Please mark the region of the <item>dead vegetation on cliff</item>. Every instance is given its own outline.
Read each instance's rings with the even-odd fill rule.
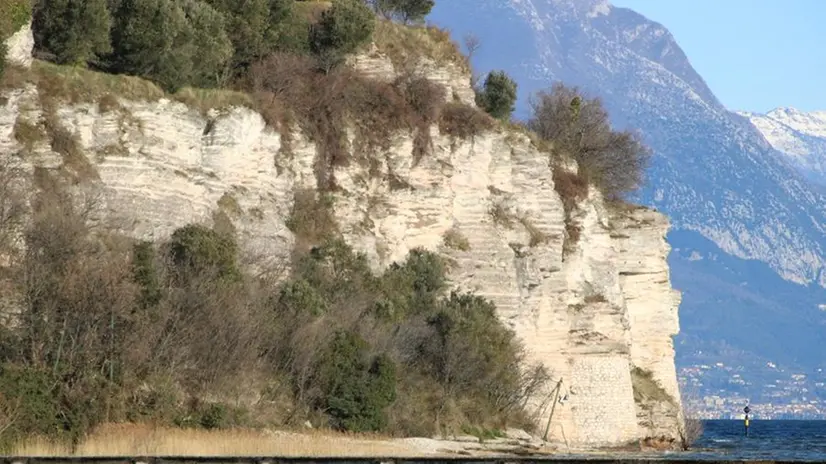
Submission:
[[[287,132],[295,125],[316,144],[318,151],[315,169],[318,185],[324,190],[336,190],[334,169],[355,162],[368,165],[380,150],[389,150],[398,134],[414,134],[414,160],[418,161],[429,153],[431,144],[430,127],[439,120],[445,99],[444,88],[421,76],[405,73],[391,83],[369,78],[348,67],[336,68],[326,73],[319,73],[313,60],[301,56],[286,54],[275,54],[253,66],[249,85],[266,120],[282,128],[282,133]]]
[[[378,21],[373,38],[376,50],[390,59],[396,69],[405,70],[411,69],[420,63],[422,58],[426,58],[436,65],[453,64],[459,72],[470,73],[470,65],[467,56],[461,53],[459,46],[451,37],[449,31],[431,25],[424,27],[402,27],[390,21]]]

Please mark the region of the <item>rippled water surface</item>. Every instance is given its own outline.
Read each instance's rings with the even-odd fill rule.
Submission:
[[[695,451],[678,456],[682,458],[740,459],[777,460],[826,461],[826,421],[780,420],[762,421],[751,421],[748,438],[744,436],[743,421],[706,421],[702,438],[695,444]]]

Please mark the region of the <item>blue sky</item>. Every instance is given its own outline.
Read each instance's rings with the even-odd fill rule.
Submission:
[[[611,0],[612,5],[630,8],[663,25],[670,30],[696,70],[701,74],[717,97],[730,109],[763,112],[779,107],[791,106],[805,111],[826,110],[826,0]]]

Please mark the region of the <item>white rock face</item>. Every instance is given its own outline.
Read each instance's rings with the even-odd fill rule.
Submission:
[[[470,77],[457,68],[454,64],[443,65],[428,59],[421,59],[409,72],[414,75],[423,76],[434,82],[441,84],[446,89],[445,96],[448,101],[456,100],[466,104],[475,105],[475,93],[471,85]],[[386,81],[392,81],[399,77],[399,73],[394,67],[388,58],[374,47],[365,53],[348,58],[348,63],[354,68],[369,77]]]
[[[34,47],[34,40],[30,22],[22,27],[21,29],[5,40],[6,50],[6,61],[7,63],[27,68],[31,66],[32,60],[32,51]]]
[[[371,155],[380,161],[379,176],[355,162],[334,172],[342,191],[336,195],[335,214],[347,241],[366,253],[377,270],[405,257],[414,246],[439,251],[457,262],[450,277],[454,288],[475,291],[496,303],[500,318],[521,337],[532,361],[546,365],[554,382],[532,401],[540,433],[548,427],[548,439],[577,446],[615,445],[654,435],[678,439],[682,423],[671,336],[677,333],[679,295],[670,286],[666,259],[669,249],[664,237],[670,224],[660,213],[644,210],[611,214],[595,192],[581,204],[575,219],[582,229],[580,239],[564,254],[565,213],[553,181],[546,154],[537,151],[523,134],[490,131],[471,140],[454,140],[433,128],[433,151],[417,164],[413,162],[413,136],[400,133],[389,150]],[[61,106],[57,115],[64,126],[77,137],[96,176],[85,174],[82,184],[100,193],[99,217],[128,234],[146,239],[162,239],[189,222],[211,223],[220,209],[232,220],[249,263],[263,265],[287,261],[294,238],[285,225],[297,189],[317,187],[313,169],[316,149],[298,133],[294,134],[290,155],[281,154],[281,137],[251,110],[238,108],[208,118],[182,104],[163,100],[156,102],[120,102],[123,108],[101,113],[97,104]],[[25,149],[13,136],[15,122],[37,123],[41,117],[36,88],[7,92],[4,107],[0,108],[0,150],[11,155]],[[36,166],[71,172],[79,165],[52,152],[48,140],[36,142],[25,158],[31,171]],[[657,403],[652,420],[650,403],[636,401],[632,368],[642,368],[671,397]],[[445,236],[449,231],[467,238],[467,252],[445,246]],[[498,204],[513,223],[507,227],[496,223],[489,211]],[[562,401],[552,407],[557,381]],[[460,82],[449,76],[442,81]]]

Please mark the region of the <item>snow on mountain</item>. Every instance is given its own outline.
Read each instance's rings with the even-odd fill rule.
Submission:
[[[826,286],[826,200],[776,151],[746,119],[725,109],[698,74],[666,28],[631,10],[609,6],[598,0],[455,0],[437,3],[430,20],[447,26],[458,37],[470,32],[480,37],[482,46],[474,58],[476,68],[483,73],[494,68],[504,69],[517,79],[521,99],[517,116],[526,117],[530,95],[557,80],[576,85],[604,100],[617,126],[640,128],[657,155],[650,173],[650,183],[641,198],[671,215],[676,227],[696,231],[717,243],[723,250],[739,258],[763,260],[788,281]]]
[[[672,245],[681,249],[672,259],[675,287],[688,290],[680,308],[687,326],[678,356],[702,349],[706,357],[712,339],[720,342],[722,357],[734,347],[754,359],[778,359],[809,366],[826,364],[825,354],[811,348],[811,342],[826,342],[826,314],[816,306],[822,304],[826,285],[826,196],[802,172],[806,172],[783,147],[792,145],[799,156],[813,160],[811,144],[826,127],[818,122],[823,114],[772,116],[769,122],[787,127],[773,139],[761,126],[763,119],[731,112],[721,104],[666,28],[629,9],[615,7],[598,0],[452,0],[437,2],[429,21],[448,27],[459,42],[465,34],[476,34],[482,45],[473,56],[473,67],[480,73],[502,68],[519,83],[518,119],[528,116],[530,96],[560,80],[603,100],[617,128],[639,128],[655,153],[646,186],[637,199],[670,215],[674,228]],[[716,260],[687,258],[712,253],[726,258]],[[714,324],[734,324],[721,331]],[[773,289],[784,288],[782,295]]]
[[[740,114],[747,117],[773,147],[788,157],[789,161],[806,177],[812,181],[826,187],[826,111],[804,112],[791,108],[778,108],[765,114],[741,112]]]

